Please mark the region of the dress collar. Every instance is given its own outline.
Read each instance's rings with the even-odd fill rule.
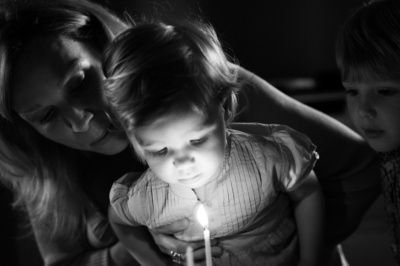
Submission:
[[[382,161],[390,161],[397,158],[400,158],[400,147],[398,148],[388,152],[382,153],[378,153],[378,154]]]

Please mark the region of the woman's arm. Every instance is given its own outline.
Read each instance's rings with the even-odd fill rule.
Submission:
[[[238,74],[250,85],[244,89],[247,100],[244,111],[237,117],[236,122],[255,122],[271,124],[285,124],[307,135],[317,147],[320,157],[314,169],[322,187],[326,203],[326,239],[325,244],[330,245],[338,244],[355,231],[365,213],[380,193],[379,170],[377,158],[375,154],[368,146],[359,135],[349,128],[331,117],[301,103],[284,94],[263,79],[240,67]],[[233,128],[257,135],[257,126],[233,124]]]
[[[300,245],[300,261],[299,266],[316,266],[321,265],[321,251],[323,240],[325,216],[324,203],[322,192],[314,172],[311,172],[304,182],[299,187],[292,191],[288,192],[293,204]]]
[[[132,256],[142,265],[146,265],[150,266],[157,265],[168,265],[170,259],[161,253],[157,247],[149,238],[149,236],[147,228],[143,226],[131,226],[124,223],[119,217],[115,211],[111,206],[109,209],[109,220],[112,227],[115,233],[119,239],[127,249]]]
[[[84,235],[85,231],[82,231],[82,235],[77,239],[73,241],[64,241],[61,239],[54,239],[50,238],[50,231],[42,224],[38,225],[36,224],[32,224],[32,228],[42,257],[46,266],[71,266],[75,265],[96,266],[132,266],[139,265],[132,257],[121,243],[117,242],[107,247],[98,249],[92,248],[88,245],[86,236]]]

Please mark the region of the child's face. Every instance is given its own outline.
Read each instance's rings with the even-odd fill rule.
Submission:
[[[165,115],[149,125],[139,127],[136,131],[135,136],[149,166],[158,177],[164,181],[171,184],[178,184],[190,188],[199,188],[219,175],[224,158],[226,142],[225,127],[222,107],[215,107],[213,111],[207,116],[198,112],[188,112],[184,114],[178,114],[176,113]]]
[[[400,81],[384,80],[369,80],[364,82],[350,83],[344,82],[343,84],[346,89],[347,101],[348,108],[351,119],[356,128],[374,150],[378,152],[388,152],[400,146]]]

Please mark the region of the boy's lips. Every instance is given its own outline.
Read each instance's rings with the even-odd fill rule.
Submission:
[[[384,131],[383,130],[373,129],[363,128],[363,132],[366,138],[373,139],[380,138],[384,133]]]

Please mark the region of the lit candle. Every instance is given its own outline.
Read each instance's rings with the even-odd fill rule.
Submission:
[[[200,205],[197,212],[197,220],[198,218],[200,224],[204,227],[204,239],[205,243],[206,259],[206,266],[212,266],[211,246],[210,241],[210,232],[208,228],[208,218],[203,205]]]
[[[188,246],[186,250],[186,266],[194,266],[194,265],[193,248],[190,246]]]

